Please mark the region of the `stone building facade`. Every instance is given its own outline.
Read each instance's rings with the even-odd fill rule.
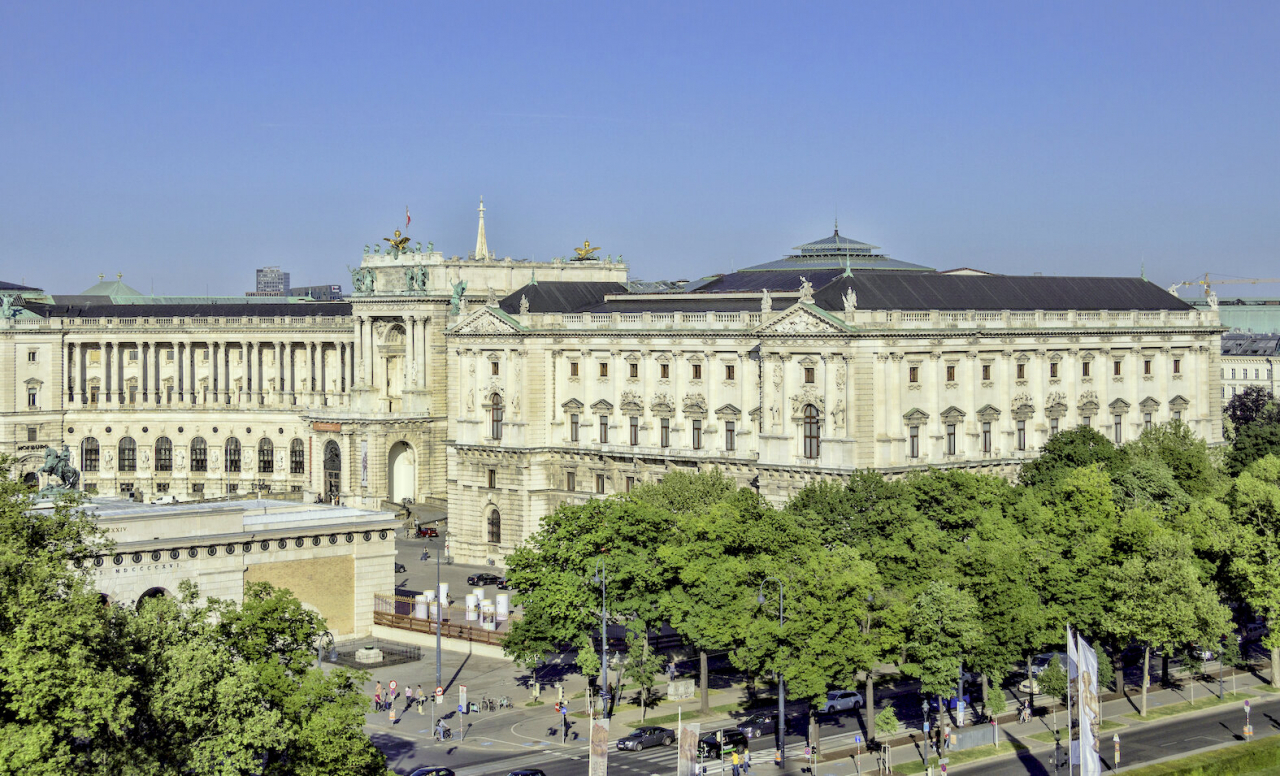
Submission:
[[[538,263],[497,258],[488,247],[482,220],[475,254],[452,258],[395,234],[386,250],[367,246],[347,301],[177,300],[142,302],[112,286],[97,298],[47,296],[34,289],[15,292],[17,315],[0,320],[0,363],[12,365],[12,378],[0,381],[0,450],[21,456],[25,472],[37,468],[45,445],[68,445],[87,482],[109,492],[132,490],[189,498],[266,489],[329,496],[366,508],[409,498],[447,508],[457,558],[498,563],[558,504],[620,492],[673,471],[717,467],[780,504],[811,480],[868,468],[894,474],[930,466],[957,466],[1011,474],[1055,432],[1086,423],[1123,442],[1153,423],[1179,419],[1214,444],[1221,440],[1221,331],[1216,310],[1197,309],[1140,278],[1023,277],[941,272],[888,257],[877,248],[834,234],[779,260],[683,285],[630,283],[627,266],[584,245],[578,259]]]

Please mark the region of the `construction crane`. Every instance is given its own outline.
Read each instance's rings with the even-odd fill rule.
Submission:
[[[1169,288],[1169,292],[1176,295],[1177,289],[1181,287],[1198,286],[1203,286],[1205,296],[1209,297],[1212,293],[1211,286],[1225,284],[1248,284],[1271,283],[1280,283],[1280,278],[1268,278],[1264,279],[1248,278],[1237,278],[1218,280],[1211,280],[1207,272],[1202,280],[1193,280],[1176,283]]]

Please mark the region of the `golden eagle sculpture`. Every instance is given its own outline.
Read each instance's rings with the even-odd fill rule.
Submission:
[[[589,240],[585,240],[582,248],[575,247],[574,250],[577,255],[576,260],[579,261],[587,260],[593,258],[598,258],[591,255],[600,249],[600,246],[592,247]]]

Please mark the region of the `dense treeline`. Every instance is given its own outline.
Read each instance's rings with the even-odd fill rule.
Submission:
[[[316,668],[313,644],[325,623],[286,591],[263,584],[247,585],[243,604],[213,600],[198,604],[195,588],[184,586],[181,599],[151,598],[140,609],[103,604],[84,562],[110,547],[92,520],[68,502],[51,511],[33,510],[29,489],[12,478],[12,461],[0,460],[0,774],[219,774],[385,776],[385,758],[364,734],[363,674],[339,668],[325,673]]]
[[[1021,471],[1018,482],[959,470],[927,471],[892,480],[871,472],[809,485],[781,510],[717,472],[668,475],[663,481],[603,500],[560,507],[509,561],[509,577],[526,612],[506,640],[507,653],[529,665],[568,644],[577,647],[578,663],[587,677],[599,674],[598,654],[590,645],[600,619],[601,590],[592,579],[601,562],[607,571],[609,622],[627,626],[629,646],[624,670],[646,695],[661,663],[648,653],[645,633],[666,622],[703,654],[726,650],[735,666],[756,678],[782,673],[792,697],[819,703],[827,690],[862,683],[871,706],[875,666],[888,663],[919,679],[926,694],[953,698],[960,669],[983,675],[981,691],[988,712],[1001,712],[1003,693],[987,691],[1039,652],[1062,648],[1068,623],[1113,656],[1136,646],[1146,667],[1157,649],[1165,660],[1195,644],[1232,651],[1234,628],[1257,617],[1275,625],[1280,605],[1280,413],[1269,394],[1252,394],[1232,402],[1225,413],[1230,445],[1211,449],[1182,423],[1154,426],[1120,448],[1088,426],[1057,434]],[[786,586],[786,622],[779,626],[776,583]],[[1278,663],[1280,642],[1271,634],[1262,641]],[[1105,684],[1115,680],[1111,660],[1099,667]]]

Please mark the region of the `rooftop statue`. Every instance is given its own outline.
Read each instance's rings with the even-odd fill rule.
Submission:
[[[465,280],[460,280],[452,285],[453,291],[450,302],[450,313],[455,315],[460,313],[464,294],[467,288],[467,284]]]
[[[498,307],[499,303],[497,295],[492,286],[489,286],[486,302],[486,307]]]
[[[772,299],[768,289],[765,289],[761,299],[761,313],[768,313],[772,311]]]
[[[520,301],[519,310],[522,315],[528,314],[530,308],[530,304],[527,296],[522,294]]]
[[[64,444],[61,453],[50,446],[46,446],[44,464],[37,472],[42,473],[47,473],[61,481],[60,485],[49,484],[39,492],[39,498],[53,497],[77,490],[81,473],[70,464],[70,448]]]
[[[813,288],[812,283],[802,276],[800,278],[801,282],[799,302],[804,303],[813,303]]]
[[[842,298],[844,309],[846,313],[851,313],[856,309],[857,303],[856,291],[852,287],[848,287]]]
[[[575,248],[573,249],[577,255],[575,260],[580,261],[587,260],[595,258],[591,255],[600,249],[600,246],[592,247],[589,240],[585,240],[582,248]]]
[[[19,298],[17,294],[4,294],[0,296],[0,318],[5,318],[12,319],[17,317],[20,305],[15,304]]]
[[[409,237],[402,237],[400,230],[395,230],[393,238],[381,238],[389,244],[387,252],[396,258],[404,251],[409,241]]]

